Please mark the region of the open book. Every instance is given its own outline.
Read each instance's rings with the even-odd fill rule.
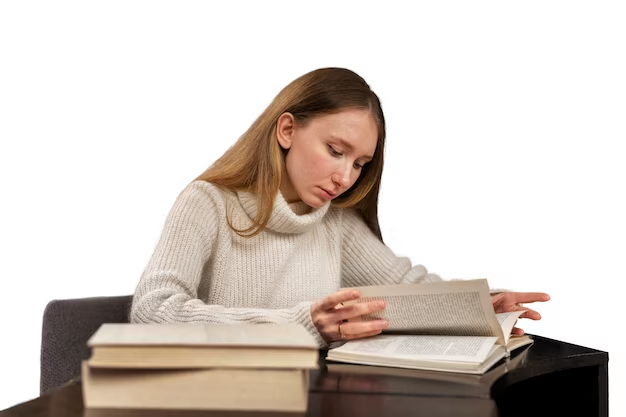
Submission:
[[[378,386],[388,384],[392,385],[395,390],[400,389],[404,392],[418,392],[422,395],[443,396],[490,397],[493,385],[504,375],[524,365],[527,361],[530,344],[512,352],[510,356],[500,361],[486,373],[476,374],[452,372],[442,372],[431,370],[402,368],[383,366],[365,366],[358,364],[334,362],[326,362],[326,368],[328,375],[333,376],[342,380],[341,386],[343,390],[352,385],[358,388],[374,384]]]
[[[511,331],[522,311],[496,314],[492,306],[487,279],[472,280],[460,280],[423,284],[403,284],[387,286],[371,286],[354,288],[361,292],[361,298],[352,302],[364,302],[378,299],[386,302],[386,310],[361,317],[355,320],[367,320],[383,318],[389,321],[389,327],[381,335],[364,339],[349,341],[329,351],[326,359],[332,361],[371,365],[478,374],[484,373],[513,350],[533,342],[529,336],[512,336]]]

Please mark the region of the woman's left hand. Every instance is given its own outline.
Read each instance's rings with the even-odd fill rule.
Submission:
[[[526,310],[522,315],[521,313],[520,318],[528,318],[534,320],[540,320],[541,316],[538,312],[523,305],[524,303],[543,302],[550,300],[550,296],[546,293],[532,292],[502,292],[491,296],[492,304],[496,313],[510,312],[515,311]],[[514,327],[511,334],[518,335],[523,335],[524,331],[520,328]]]

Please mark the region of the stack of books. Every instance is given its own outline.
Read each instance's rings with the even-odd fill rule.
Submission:
[[[318,367],[319,351],[314,339],[302,326],[295,324],[103,324],[88,341],[92,354],[82,365],[83,406],[91,415],[106,414],[116,410],[143,410],[147,411],[180,410],[194,410],[226,412],[278,413],[288,415],[302,415],[306,412],[308,397],[309,371]]]

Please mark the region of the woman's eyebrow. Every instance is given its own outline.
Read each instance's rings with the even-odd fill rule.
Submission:
[[[350,143],[343,139],[335,136],[331,134],[331,139],[338,142],[349,151],[354,151],[354,148]],[[365,160],[371,161],[374,157],[370,155],[363,155],[362,158],[367,159]]]

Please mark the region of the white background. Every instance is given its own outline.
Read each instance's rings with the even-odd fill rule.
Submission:
[[[625,415],[626,402],[618,396],[626,388],[621,323],[626,246],[625,143],[626,133],[626,7],[622,2],[538,1],[519,2],[439,1],[410,7],[373,2],[223,2],[136,1],[4,2],[0,3],[0,263],[1,277],[0,410],[38,395],[41,316],[49,299],[131,294],[159,236],[165,218],[178,192],[230,146],[284,85],[305,72],[324,66],[346,66],[364,77],[381,98],[388,125],[386,163],[380,200],[380,222],[387,245],[446,278],[488,278],[492,287],[548,292],[553,300],[538,307],[544,320],[524,323],[526,331],[610,352],[610,414]]]

